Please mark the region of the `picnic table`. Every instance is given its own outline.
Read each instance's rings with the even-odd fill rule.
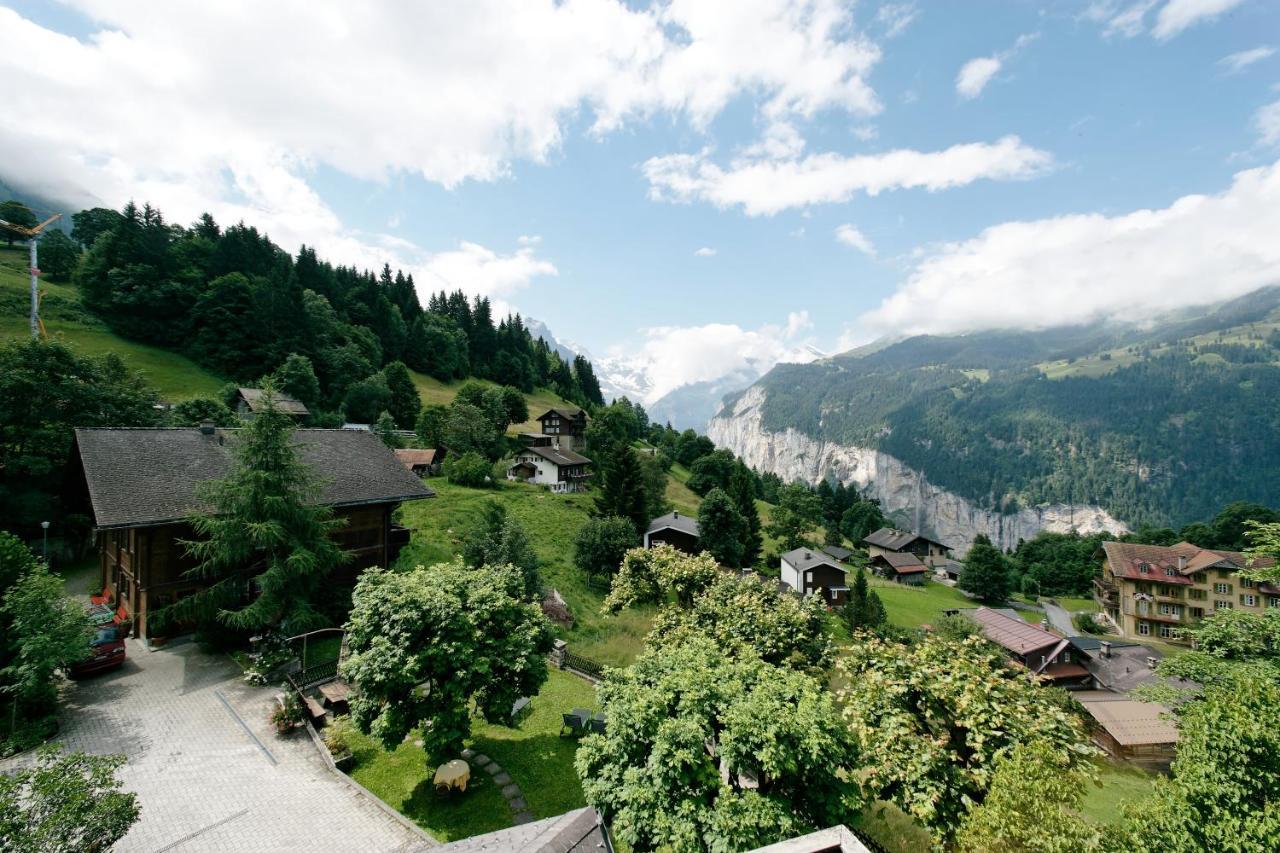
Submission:
[[[469,779],[470,771],[468,763],[460,759],[454,759],[439,767],[434,774],[433,783],[438,791],[442,790],[447,791],[455,789],[465,792]]]
[[[343,713],[347,708],[350,691],[350,686],[345,680],[340,679],[322,685],[318,688],[324,699],[326,704]]]

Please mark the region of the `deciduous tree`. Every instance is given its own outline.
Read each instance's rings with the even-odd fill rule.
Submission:
[[[640,543],[632,521],[614,516],[588,519],[579,530],[575,539],[574,563],[589,579],[600,574],[610,579],[618,569],[628,551]]]
[[[984,534],[978,534],[965,557],[964,563],[965,567],[958,582],[959,588],[985,603],[1000,604],[1006,601],[1013,588],[1008,560],[1003,553],[996,548]]]
[[[743,564],[744,542],[748,533],[746,522],[727,493],[718,487],[708,492],[699,507],[698,519],[699,543],[702,549],[723,565],[736,568]]]
[[[819,523],[821,516],[821,504],[817,496],[803,484],[793,483],[779,489],[778,501],[773,510],[770,523],[765,528],[768,533],[778,539],[783,550],[791,550],[803,546],[806,533],[809,529]]]
[[[485,505],[482,517],[464,538],[462,554],[464,563],[471,568],[511,565],[520,573],[523,584],[522,595],[525,601],[541,602],[542,581],[539,569],[539,561],[523,525],[508,513],[505,506],[495,500],[488,500]]]
[[[683,607],[689,607],[697,594],[708,588],[721,574],[714,559],[706,554],[690,556],[668,545],[659,545],[652,548],[636,548],[627,552],[603,605],[605,612],[616,613],[624,608],[645,603],[664,603],[673,599]]]
[[[414,429],[421,407],[421,399],[406,366],[401,361],[394,361],[383,368],[382,373],[390,395],[387,409],[400,429]]]
[[[39,751],[36,765],[0,775],[0,848],[11,853],[106,853],[125,835],[138,818],[140,810],[136,794],[123,791],[116,774],[125,761],[122,755],[93,756],[78,752],[62,756],[57,747],[44,747]]]

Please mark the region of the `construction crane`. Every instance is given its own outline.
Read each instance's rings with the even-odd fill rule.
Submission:
[[[39,317],[39,298],[38,285],[40,273],[37,260],[37,245],[39,236],[47,226],[61,218],[61,213],[56,213],[33,227],[22,226],[0,219],[0,227],[26,237],[28,242],[30,263],[30,331],[33,339],[38,339],[44,336],[44,326]]]

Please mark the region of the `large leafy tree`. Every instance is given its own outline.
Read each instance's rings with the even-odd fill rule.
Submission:
[[[615,516],[630,520],[638,536],[643,534],[649,523],[647,497],[637,455],[628,443],[618,443],[603,464],[599,493],[595,500],[597,514],[601,516]]]
[[[776,842],[821,827],[846,822],[861,803],[843,770],[850,754],[848,734],[840,723],[832,697],[816,679],[790,669],[770,665],[751,655],[729,656],[708,638],[693,638],[683,644],[651,646],[632,667],[612,673],[598,691],[608,722],[605,734],[585,737],[575,759],[586,799],[610,822],[613,832],[635,850],[742,850]]]
[[[740,567],[744,560],[744,542],[748,534],[747,523],[728,494],[718,487],[708,492],[698,508],[699,543],[703,550],[723,565],[730,567]]]
[[[61,281],[69,281],[79,258],[80,252],[79,246],[61,230],[54,229],[44,233],[39,242],[39,262],[41,270],[52,280]]]
[[[279,391],[300,401],[310,409],[319,405],[321,400],[320,384],[311,361],[307,356],[292,352],[272,375],[272,382]]]
[[[6,662],[0,676],[19,704],[30,711],[48,711],[56,699],[55,673],[88,656],[92,628],[83,607],[64,594],[62,579],[50,573],[45,564],[37,562],[27,568],[11,587],[5,590],[0,608],[0,622],[5,623]]]
[[[522,580],[522,598],[527,601],[541,601],[542,583],[538,558],[526,531],[519,521],[509,515],[505,506],[494,499],[485,503],[481,519],[464,538],[462,557],[465,564],[471,568],[510,565],[520,573]]]
[[[80,753],[61,755],[55,746],[40,749],[36,765],[0,775],[0,848],[11,853],[106,853],[125,835],[138,818],[140,810],[136,794],[122,791],[116,772],[124,762],[124,755],[97,756]]]
[[[456,398],[449,408],[449,412],[443,428],[443,443],[450,455],[474,453],[491,460],[496,458],[497,454],[499,433],[490,417],[480,408]]]
[[[964,563],[965,567],[958,584],[961,590],[969,593],[982,602],[1000,604],[1007,600],[1012,590],[1012,581],[1008,558],[983,534],[978,534],[965,557]]]
[[[538,606],[523,602],[524,582],[519,572],[508,566],[475,571],[455,563],[398,573],[375,569],[363,573],[353,596],[354,605],[346,627],[349,655],[342,665],[342,674],[358,688],[352,706],[353,719],[362,730],[377,736],[388,749],[395,749],[410,732],[421,729],[427,753],[434,759],[455,755],[470,731],[471,704],[490,721],[506,720],[516,698],[535,695],[547,677],[546,653],[551,650],[552,629]]]
[[[0,219],[10,224],[29,229],[39,223],[35,215],[25,204],[16,200],[7,200],[0,203]],[[8,245],[12,246],[15,239],[24,239],[20,233],[0,225],[0,235],[6,239]]]
[[[804,544],[806,532],[821,521],[821,503],[817,495],[803,484],[793,483],[782,487],[779,491],[777,504],[772,513],[770,522],[765,529],[768,533],[778,539],[783,549],[790,550],[800,547]]]
[[[853,644],[839,666],[845,685],[839,692],[840,704],[862,758],[858,776],[868,798],[892,801],[943,841],[952,837],[971,807],[984,801],[998,763],[1018,744],[1041,740],[1070,767],[1096,752],[1088,746],[1078,717],[1067,708],[1065,694],[1038,685],[1033,676],[1007,666],[1002,655],[977,638],[957,642],[930,635],[912,647],[874,637],[865,637]]]
[[[420,397],[407,368],[403,362],[395,361],[384,367],[382,373],[390,394],[388,409],[400,429],[414,429],[421,407]]]
[[[870,500],[857,500],[845,510],[840,520],[840,530],[852,542],[856,544],[861,543],[865,537],[876,530],[886,526],[886,521],[878,503]]]
[[[632,522],[626,519],[611,516],[589,519],[581,526],[575,538],[574,565],[585,574],[588,579],[601,574],[610,579],[617,571],[628,551],[640,543]]]
[[[1191,853],[1204,850],[1273,851],[1280,836],[1280,811],[1275,808],[1275,793],[1280,787],[1280,686],[1273,671],[1249,667],[1232,667],[1206,684],[1202,697],[1178,706],[1179,743],[1170,778],[1157,782],[1155,794],[1128,807],[1118,836],[1123,849],[1145,849]]]
[[[715,560],[706,553],[690,556],[668,545],[659,545],[649,549],[637,548],[627,552],[603,605],[605,612],[616,613],[627,607],[639,604],[662,604],[673,600],[685,608],[692,605],[695,596],[710,587],[721,574]]]
[[[449,413],[448,407],[438,404],[429,404],[422,408],[414,427],[420,444],[426,448],[437,449],[444,446],[444,436],[445,426]]]
[[[329,508],[315,503],[320,483],[299,459],[290,417],[274,406],[274,387],[265,384],[265,405],[233,441],[234,468],[226,478],[203,485],[201,495],[208,508],[190,518],[196,537],[185,544],[188,553],[198,564],[186,574],[208,586],[161,612],[167,617],[214,619],[242,631],[282,625],[294,633],[326,623],[315,604],[332,571],[347,558],[329,534],[341,525]],[[245,582],[251,580],[259,594],[247,603],[244,599]]]

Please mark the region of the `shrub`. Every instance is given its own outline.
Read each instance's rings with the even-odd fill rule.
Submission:
[[[352,734],[354,730],[349,715],[339,715],[332,719],[323,731],[322,737],[331,755],[337,757],[351,752],[350,743]]]
[[[476,452],[469,452],[456,456],[451,456],[444,462],[443,471],[448,481],[452,484],[475,488],[482,488],[488,484],[490,477],[490,463],[485,457]]]
[[[302,706],[295,691],[286,686],[279,702],[270,716],[270,720],[279,734],[286,734],[303,720]]]
[[[1082,632],[1088,634],[1100,634],[1105,633],[1105,629],[1091,613],[1080,613],[1074,617],[1073,621],[1076,627]]]

